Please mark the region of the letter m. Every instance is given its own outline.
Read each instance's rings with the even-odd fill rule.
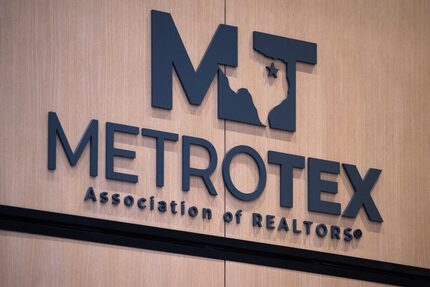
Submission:
[[[90,174],[92,177],[96,177],[98,172],[98,121],[92,119],[74,152],[72,150],[60,122],[55,112],[49,112],[48,117],[48,170],[56,170],[56,149],[57,137],[58,137],[69,162],[70,166],[75,166],[83,152],[86,145],[90,142]]]
[[[152,81],[152,106],[159,108],[172,110],[172,68],[174,68],[177,74],[186,96],[190,104],[195,105],[201,104],[212,81],[217,73],[219,64],[235,67],[237,66],[237,28],[233,26],[223,25],[219,25],[196,71],[195,70],[172,18],[171,14],[153,10],[151,12],[151,53],[152,69],[151,73]]]

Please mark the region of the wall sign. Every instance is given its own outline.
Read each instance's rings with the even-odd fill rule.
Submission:
[[[360,210],[364,209],[370,221],[380,222],[384,221],[373,199],[371,193],[381,173],[381,169],[369,168],[363,177],[354,164],[338,162],[269,150],[267,154],[267,161],[251,146],[239,145],[232,148],[221,158],[222,153],[216,150],[209,140],[191,135],[181,135],[170,132],[110,122],[106,122],[104,127],[106,136],[104,143],[106,148],[105,171],[106,179],[136,184],[140,181],[138,175],[114,171],[115,159],[119,157],[133,159],[137,156],[135,151],[115,148],[115,134],[121,133],[155,139],[156,143],[156,186],[162,188],[164,184],[164,146],[166,141],[182,145],[182,192],[190,192],[190,177],[198,177],[204,182],[209,196],[216,198],[218,193],[211,179],[216,169],[217,165],[221,165],[223,182],[227,190],[238,200],[246,202],[258,199],[265,190],[267,175],[267,165],[275,165],[280,167],[279,180],[280,184],[278,204],[284,208],[293,208],[293,170],[307,170],[307,207],[308,211],[344,217],[355,218]],[[169,110],[173,109],[172,96],[172,75],[175,70],[189,104],[197,106],[201,104],[213,79],[218,78],[217,108],[218,118],[255,126],[280,130],[291,133],[296,131],[296,63],[301,62],[314,65],[317,63],[317,44],[259,32],[253,32],[252,39],[253,50],[269,59],[282,61],[285,65],[286,79],[288,86],[287,96],[279,104],[272,108],[267,117],[269,127],[265,127],[249,92],[245,87],[235,91],[231,89],[227,76],[219,66],[238,67],[238,27],[220,24],[197,69],[193,67],[180,35],[170,14],[152,10],[151,15],[151,102],[153,108]],[[200,208],[186,202],[166,201],[155,196],[136,198],[131,195],[124,196],[119,193],[109,193],[105,191],[96,191],[90,186],[84,193],[84,200],[116,205],[162,213],[169,212],[183,216],[200,217],[204,220],[210,220],[215,216],[221,216],[227,224],[241,224],[242,210],[228,211],[221,215],[213,214],[212,210],[206,207]],[[85,148],[89,146],[90,155],[89,164],[89,176],[98,177],[99,133],[99,122],[95,119],[91,120],[76,149],[72,150],[58,115],[54,112],[48,112],[48,170],[56,171],[57,138],[71,166],[76,166]],[[362,230],[348,227],[342,229],[338,226],[304,220],[281,218],[268,214],[252,213],[252,228],[275,229],[280,232],[291,230],[295,233],[315,234],[320,237],[330,236],[331,239],[349,241],[362,237]],[[252,158],[258,170],[258,183],[252,193],[245,193],[235,186],[230,173],[231,162],[238,154],[245,154]],[[346,207],[337,202],[322,200],[322,193],[336,194],[338,190],[338,182],[321,178],[322,173],[339,175],[341,168],[345,171],[347,179],[355,192]],[[204,168],[192,167],[190,161],[190,151],[192,146],[198,146],[206,150],[209,156],[209,165]],[[278,68],[273,62],[265,68],[268,77],[277,78]]]

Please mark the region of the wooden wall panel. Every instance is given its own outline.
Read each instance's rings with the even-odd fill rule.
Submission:
[[[226,269],[226,287],[239,286],[269,286],[273,287],[282,286],[316,286],[314,287],[325,286],[337,287],[344,286],[356,287],[379,286],[388,286],[388,285],[351,279],[302,272],[290,270],[284,270],[280,269],[233,262],[227,262]]]
[[[85,286],[92,287],[101,286],[105,287],[112,286],[224,286],[224,265],[223,261],[129,248],[32,235],[4,231],[0,231],[0,278],[1,286],[7,287],[12,286]]]
[[[239,68],[226,70],[233,89],[246,87],[252,95],[262,121],[266,125],[268,112],[284,98],[287,90],[283,63],[274,63],[281,69],[277,80],[269,79],[265,68],[272,61],[256,53],[252,47],[252,31],[258,31],[318,43],[318,63],[314,66],[299,64],[297,74],[297,131],[290,133],[226,122],[226,151],[237,145],[245,144],[255,148],[267,161],[267,151],[272,150],[352,164],[356,164],[363,175],[369,167],[382,168],[382,173],[371,194],[384,220],[382,224],[370,222],[362,208],[356,219],[307,212],[307,169],[294,173],[294,200],[292,209],[281,208],[279,202],[279,170],[277,166],[268,166],[268,178],[265,191],[258,200],[247,203],[242,202],[227,193],[226,210],[244,209],[245,214],[241,226],[227,225],[227,236],[354,256],[426,267],[430,267],[430,251],[427,243],[430,232],[427,227],[430,177],[428,166],[430,158],[430,134],[427,126],[430,121],[430,28],[428,18],[430,7],[429,1],[244,1],[227,1],[227,24],[239,26]],[[360,241],[346,242],[342,240],[320,239],[314,233],[308,236],[251,227],[251,212],[288,217],[291,229],[291,218],[362,229],[364,234]],[[243,156],[234,160],[231,169],[233,180],[240,189],[249,192],[256,187],[257,171],[252,159]],[[322,199],[339,202],[345,208],[353,192],[342,170],[339,177],[329,177],[338,181],[339,190],[337,195],[323,195]]]
[[[430,177],[426,167],[430,159],[430,134],[428,130],[430,102],[430,28],[428,22],[430,1],[266,1],[248,0],[192,1],[122,1],[118,0],[60,1],[0,0],[0,204],[117,220],[290,246],[430,268],[429,231],[427,227]],[[268,111],[282,100],[287,90],[283,68],[277,80],[267,79],[265,66],[272,62],[252,50],[252,31],[259,31],[318,43],[318,63],[315,67],[299,64],[297,74],[297,130],[294,134],[217,120],[216,80],[212,84],[201,107],[190,107],[174,74],[174,107],[172,111],[157,110],[150,107],[150,9],[155,9],[171,13],[194,65],[198,64],[218,25],[225,22],[238,27],[239,41],[239,67],[226,70],[233,89],[248,88],[262,120],[266,125]],[[0,232],[1,286],[75,284],[93,286],[99,284],[126,285],[137,284],[148,276],[151,283],[186,285],[186,278],[196,285],[220,285],[225,275],[227,285],[258,285],[268,281],[278,286],[290,280],[297,285],[367,285],[362,282],[228,262],[224,274],[222,262],[196,258],[7,232]],[[224,191],[220,167],[223,153],[234,146],[243,144],[253,147],[267,160],[267,150],[273,150],[354,164],[363,172],[370,167],[383,169],[372,195],[384,219],[382,224],[371,223],[362,209],[355,220],[307,212],[306,170],[294,172],[294,208],[279,208],[279,169],[268,165],[268,180],[265,192],[258,200],[248,203],[240,202]],[[219,164],[212,178],[218,197],[210,197],[200,179],[192,179],[189,193],[181,192],[181,142],[166,145],[165,186],[161,189],[155,187],[155,142],[147,138],[117,135],[115,146],[136,151],[135,160],[116,160],[116,170],[139,175],[139,183],[135,185],[105,180],[105,125],[107,121],[201,137],[209,140],[218,152]],[[88,174],[89,151],[85,152],[75,168],[70,167],[64,154],[59,150],[56,172],[47,170],[47,119],[49,110],[57,113],[73,148],[91,119],[99,119],[99,177],[91,178]],[[90,184],[97,192],[104,191],[148,197],[154,195],[156,199],[182,201],[214,210],[214,218],[210,222],[151,211],[82,201],[84,194]],[[363,239],[350,243],[303,235],[252,228],[250,219],[253,212],[330,224],[360,228],[364,231]],[[241,190],[251,191],[256,183],[256,168],[247,157],[239,157],[231,164],[233,180]],[[338,195],[322,197],[339,202],[345,207],[353,192],[343,171],[337,178],[339,189]],[[223,211],[245,210],[241,225],[223,224],[221,218]],[[192,152],[192,165],[203,167],[208,163],[207,153],[195,148]],[[130,276],[114,277],[116,263],[119,271],[137,270]],[[97,266],[98,274],[87,271],[91,264]]]
[[[115,206],[83,201],[85,190],[91,185],[97,191],[119,192],[123,196],[131,193],[135,198],[154,195],[157,199],[182,201],[202,207],[210,207],[215,214],[221,215],[224,207],[222,182],[218,172],[213,181],[219,194],[218,198],[209,197],[202,182],[193,179],[189,193],[181,192],[181,145],[166,143],[165,188],[157,189],[155,185],[155,141],[147,138],[115,135],[115,146],[136,151],[136,160],[116,160],[115,170],[137,174],[140,178],[137,185],[106,181],[105,176],[105,121],[113,122],[208,138],[217,149],[222,151],[224,146],[224,122],[216,120],[215,84],[211,87],[207,98],[199,108],[189,107],[176,76],[174,78],[174,108],[172,112],[152,109],[150,105],[150,9],[171,12],[194,66],[198,63],[219,23],[224,22],[224,1],[201,2],[197,1],[84,1],[0,1],[0,155],[0,203],[4,204],[171,228],[220,235],[224,235],[224,226],[218,221],[204,222],[198,218],[138,210],[135,206],[129,210],[123,205]],[[177,286],[220,286],[223,282],[223,262],[154,252],[5,232],[1,232],[0,286]],[[70,167],[63,152],[58,149],[57,170],[51,173],[47,168],[47,131],[49,110],[57,113],[73,149],[92,118],[99,120],[99,177],[91,178],[88,173],[89,150],[85,152],[75,168]],[[192,150],[192,163],[196,166],[207,165],[207,156],[203,150]]]
[[[156,199],[185,201],[189,206],[210,207],[218,219],[224,210],[223,184],[219,171],[211,178],[220,196],[210,197],[201,179],[192,178],[190,192],[181,192],[181,143],[166,143],[165,168],[165,186],[161,189],[155,186],[155,140],[138,136],[115,134],[115,147],[137,151],[135,160],[115,158],[115,170],[139,175],[139,184],[124,183],[105,179],[105,121],[190,135],[209,139],[219,152],[224,150],[224,123],[216,118],[216,86],[212,85],[203,104],[197,108],[189,105],[175,74],[173,89],[174,109],[170,111],[151,108],[150,87],[150,10],[155,9],[171,13],[194,65],[198,64],[219,24],[224,22],[224,1],[203,2],[199,1],[86,1],[1,1],[0,16],[0,75],[1,95],[0,115],[2,124],[0,134],[2,161],[0,169],[0,202],[3,204],[112,219],[220,235],[224,235],[224,227],[221,221],[206,222],[198,218],[174,216],[169,212],[161,214],[157,211],[141,211],[135,206],[129,209],[123,205],[115,206],[82,201],[89,185],[93,186],[96,192],[120,192],[123,197],[130,193],[136,198],[154,195]],[[87,148],[75,168],[71,168],[58,142],[57,168],[54,172],[47,170],[48,111],[57,113],[72,147],[75,148],[91,119],[99,119],[99,176],[92,179],[88,173],[89,152]],[[208,156],[204,150],[193,148],[191,161],[194,167],[207,167]]]

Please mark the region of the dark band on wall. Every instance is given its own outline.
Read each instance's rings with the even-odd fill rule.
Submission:
[[[0,229],[21,232],[101,243],[166,252],[253,264],[335,276],[396,285],[430,286],[430,269],[333,254],[296,248],[266,244],[229,238],[215,236],[114,221],[16,207],[0,205]]]

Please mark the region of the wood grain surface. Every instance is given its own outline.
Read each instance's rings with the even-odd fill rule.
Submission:
[[[200,1],[76,0],[60,1],[0,0],[0,204],[45,210],[204,233],[430,268],[428,215],[430,176],[427,166],[430,160],[430,40],[430,1],[279,1],[238,0]],[[193,286],[269,286],[293,285],[316,286],[369,285],[359,281],[249,265],[0,231],[0,286],[122,286],[141,285],[184,286],[191,282]],[[217,82],[213,82],[203,103],[198,107],[189,105],[177,76],[173,75],[173,111],[151,109],[151,66],[150,13],[152,9],[171,13],[192,62],[197,67],[218,25],[224,23],[238,27],[239,47],[237,69],[227,68],[231,89],[248,88],[261,119],[266,126],[268,112],[284,98],[288,88],[282,62],[274,62],[280,69],[277,80],[269,79],[265,67],[272,62],[252,49],[252,31],[258,31],[318,43],[318,63],[314,66],[299,64],[297,68],[297,129],[294,134],[217,119]],[[278,151],[357,165],[362,175],[370,167],[382,169],[382,173],[371,194],[384,220],[382,224],[370,222],[362,209],[354,220],[307,211],[307,169],[294,172],[294,205],[291,209],[279,207],[279,167],[267,164],[268,179],[265,191],[257,200],[246,203],[235,199],[224,187],[220,167],[224,153],[236,145],[249,145],[258,151],[266,163],[268,150]],[[192,178],[190,192],[181,192],[181,142],[165,144],[165,187],[157,188],[155,184],[155,141],[145,137],[115,134],[115,147],[137,151],[135,160],[115,159],[115,170],[139,175],[139,183],[133,184],[105,180],[105,125],[106,121],[200,137],[209,140],[218,151],[218,167],[211,177],[219,196],[210,197],[201,179]],[[99,119],[99,176],[93,179],[88,173],[89,149],[85,150],[77,165],[72,168],[58,145],[57,169],[49,172],[47,165],[48,111],[56,112],[71,144],[75,147],[91,119]],[[83,201],[88,186],[93,186],[96,192],[131,194],[136,198],[154,196],[158,200],[185,200],[188,206],[209,207],[214,213],[211,221],[172,214]],[[252,212],[323,223],[362,229],[364,234],[359,241],[320,239],[314,233],[308,236],[256,228],[251,225]],[[252,192],[258,179],[254,162],[245,156],[237,156],[230,165],[233,182],[243,191]],[[345,208],[353,192],[343,170],[340,175],[327,177],[338,182],[339,192],[335,195],[323,195],[323,199],[338,202]],[[209,155],[201,148],[192,148],[191,164],[196,167],[207,167]],[[222,223],[222,213],[244,209],[241,225]]]
[[[206,99],[200,107],[189,106],[176,75],[173,83],[174,109],[170,111],[151,108],[150,65],[150,11],[154,9],[171,12],[194,66],[198,65],[218,25],[224,21],[224,3],[220,1],[207,2],[137,1],[2,1],[1,15],[1,78],[2,92],[1,119],[3,124],[0,137],[2,158],[0,203],[4,204],[153,225],[219,235],[225,234],[222,221],[204,221],[199,219],[165,213],[142,211],[137,208],[127,208],[123,205],[115,206],[83,201],[87,187],[93,186],[97,194],[102,191],[132,195],[136,198],[154,196],[156,200],[185,200],[188,206],[209,207],[218,218],[224,209],[223,181],[219,171],[214,174],[212,181],[219,194],[216,198],[209,195],[200,178],[192,178],[190,192],[181,192],[181,143],[165,142],[165,187],[157,188],[155,182],[155,139],[118,133],[115,134],[115,147],[135,151],[136,159],[115,158],[115,171],[139,175],[139,182],[135,184],[105,179],[105,122],[111,122],[177,133],[209,139],[221,154],[224,148],[224,122],[216,119],[216,94],[215,83],[211,86]],[[87,147],[75,168],[70,166],[57,139],[57,167],[54,172],[47,169],[48,111],[56,112],[72,147],[76,147],[91,119],[99,120],[99,176],[91,179],[88,172],[89,152]],[[208,163],[208,156],[203,148],[192,148],[191,164],[195,167],[205,167]]]
[[[224,261],[187,256],[130,248],[46,237],[10,232],[0,231],[0,253],[2,254],[0,276],[2,286],[86,286],[90,287],[103,286],[224,286]]]
[[[226,122],[226,151],[237,145],[244,144],[254,147],[266,161],[268,149],[277,151],[356,165],[363,176],[369,167],[382,169],[382,173],[371,194],[384,220],[382,224],[369,221],[363,208],[355,219],[321,214],[307,211],[307,169],[294,172],[294,192],[293,209],[281,208],[279,204],[279,166],[269,165],[266,191],[255,201],[244,203],[227,193],[226,210],[244,209],[244,225],[227,225],[227,236],[284,245],[425,267],[430,267],[430,251],[428,241],[430,230],[426,225],[429,218],[428,212],[430,175],[428,168],[430,157],[430,135],[428,127],[430,120],[430,28],[428,18],[430,3],[425,1],[227,1],[227,23],[239,27],[239,63],[236,69],[226,69],[233,88],[248,87],[261,116],[267,125],[267,113],[285,97],[286,81],[281,62],[275,62],[280,69],[277,81],[267,78],[265,66],[272,62],[252,50],[252,31],[259,31],[318,43],[318,63],[314,66],[299,64],[297,74],[297,129],[295,133],[246,127],[241,124]],[[363,237],[358,241],[349,242],[318,238],[314,233],[309,236],[252,227],[251,212],[275,215],[277,219],[283,216],[288,218],[362,229]],[[242,190],[251,191],[256,187],[258,173],[254,161],[246,156],[238,156],[231,167],[234,182]],[[343,170],[339,176],[327,175],[326,179],[337,180],[339,192],[335,195],[322,194],[322,199],[341,203],[343,211],[354,193]]]

